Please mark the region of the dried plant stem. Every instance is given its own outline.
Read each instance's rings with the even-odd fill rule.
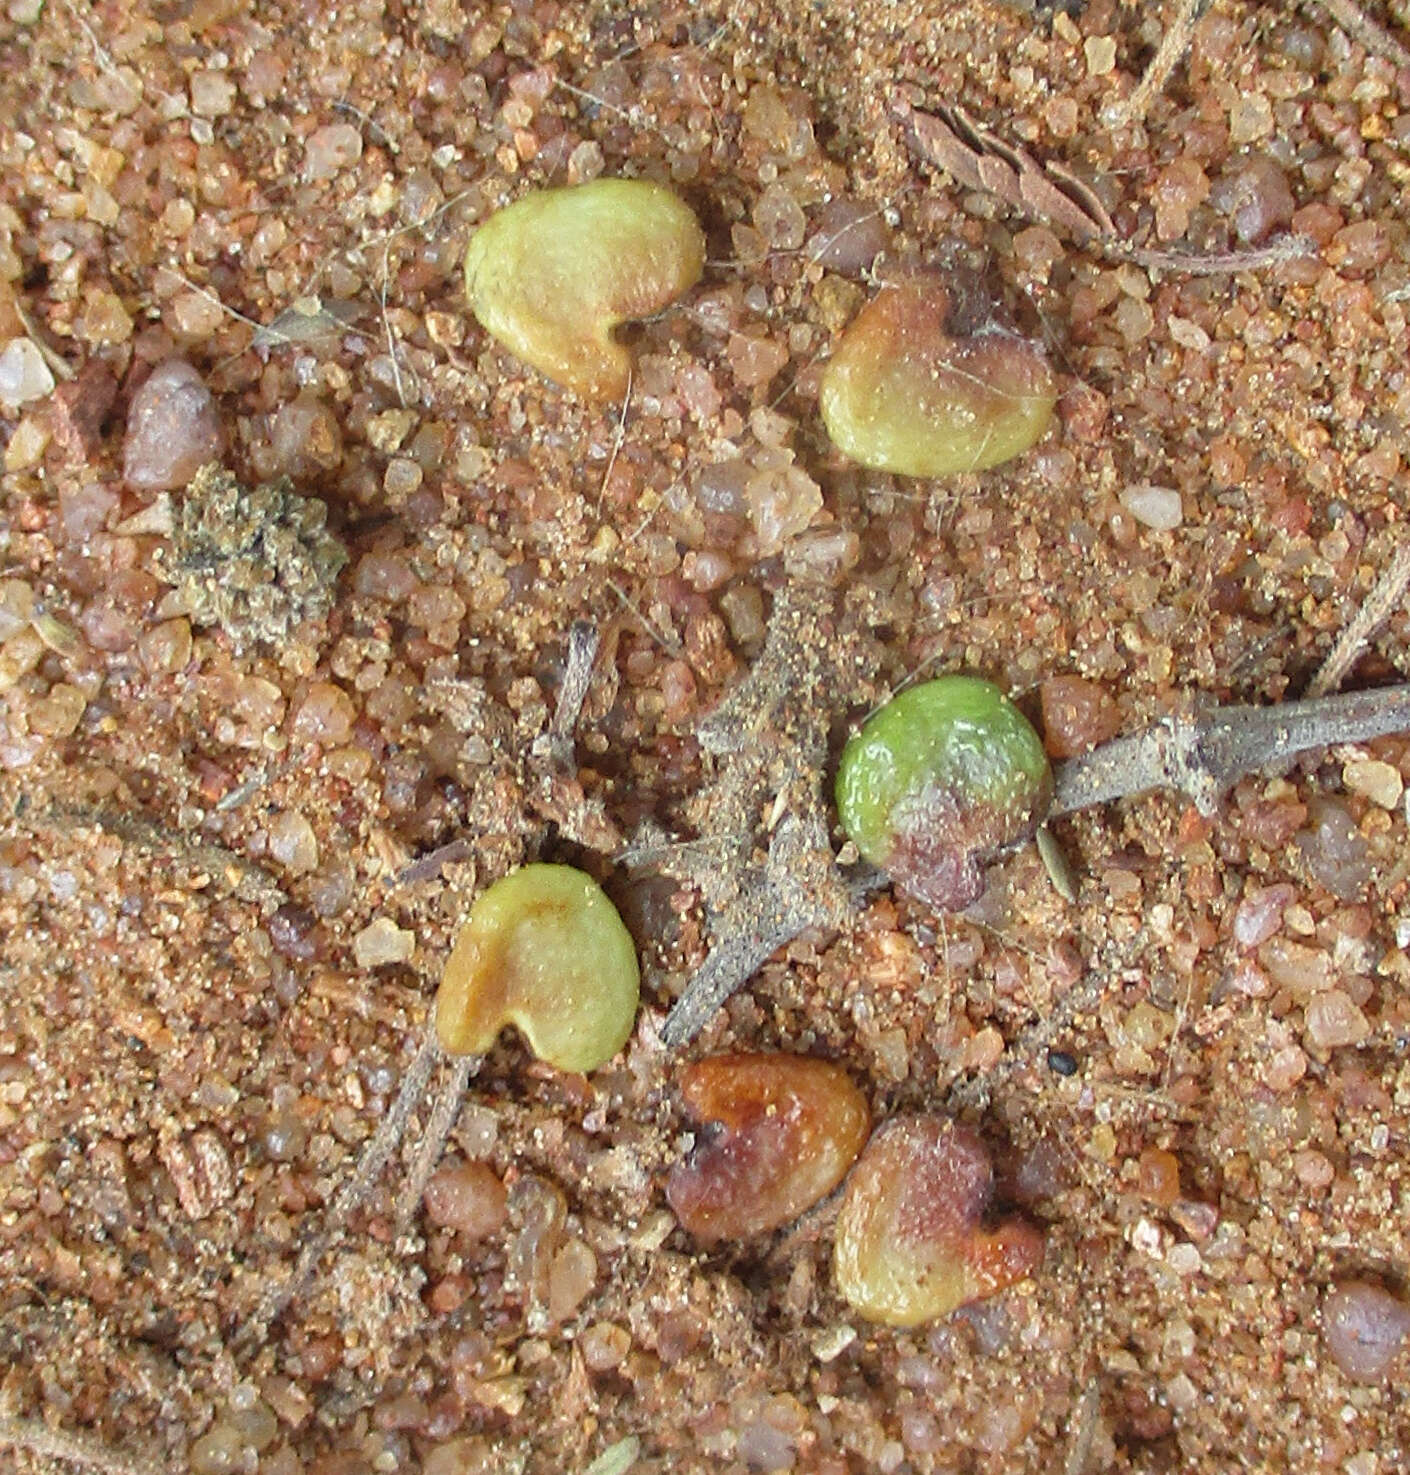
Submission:
[[[575,620],[570,628],[567,660],[550,728],[557,735],[570,736],[577,726],[589,688],[592,671],[600,644],[600,631],[591,620]]]
[[[0,1417],[0,1446],[19,1450],[45,1458],[65,1461],[111,1475],[155,1475],[166,1468],[157,1461],[118,1451],[92,1436],[53,1429],[38,1420]]]
[[[763,966],[772,955],[815,922],[808,910],[799,912],[781,904],[776,911],[759,919],[758,924],[744,933],[733,935],[714,946],[669,1014],[662,1031],[662,1041],[673,1050],[689,1043],[738,989]]]
[[[1410,541],[1396,553],[1351,622],[1347,625],[1308,687],[1308,697],[1316,697],[1335,691],[1360,656],[1366,644],[1403,599],[1410,582]]]
[[[1380,56],[1398,68],[1410,67],[1410,50],[1370,17],[1352,0],[1313,0],[1312,8],[1324,12],[1354,40],[1370,53]]]
[[[401,1140],[412,1115],[419,1104],[442,1052],[434,1031],[428,1028],[425,1038],[409,1066],[400,1091],[365,1149],[355,1171],[344,1183],[324,1215],[322,1227],[305,1242],[290,1278],[265,1296],[241,1332],[239,1340],[242,1345],[256,1346],[263,1341],[268,1329],[294,1299],[303,1294],[324,1254],[340,1237],[349,1218],[365,1197]]]
[[[1136,88],[1128,98],[1114,109],[1116,126],[1129,126],[1142,123],[1152,102],[1163,90],[1171,74],[1184,56],[1192,38],[1195,24],[1207,0],[1179,0],[1177,12],[1165,30],[1164,37]]]
[[[199,867],[225,879],[236,894],[277,906],[288,900],[285,891],[268,871],[252,860],[213,841],[197,839],[184,832],[147,819],[93,806],[56,804],[33,819],[35,827],[43,825],[64,833],[87,827],[101,829],[137,849]]]
[[[1319,249],[1311,238],[1294,234],[1283,234],[1262,246],[1203,254],[1193,252],[1131,247],[1120,241],[1101,242],[1101,250],[1111,258],[1130,261],[1144,268],[1176,272],[1190,276],[1216,276],[1256,270],[1316,255]]]
[[[1183,792],[1204,814],[1213,814],[1223,793],[1241,776],[1312,749],[1410,730],[1410,684],[1364,692],[1325,696],[1268,707],[1222,707],[1200,716],[1171,718],[1137,734],[1115,740],[1057,767],[1052,817],[1164,786]]]
[[[398,1231],[403,1230],[413,1215],[438,1164],[446,1142],[458,1118],[465,1089],[483,1060],[482,1056],[455,1056],[426,1125],[411,1172],[398,1198],[395,1215]]]
[[[729,998],[761,968],[768,958],[807,929],[842,927],[878,873],[870,870],[857,885],[849,886],[831,859],[825,827],[817,817],[784,816],[775,830],[762,876],[727,914],[707,957],[667,1017],[661,1033],[662,1042],[672,1050],[691,1042]]]

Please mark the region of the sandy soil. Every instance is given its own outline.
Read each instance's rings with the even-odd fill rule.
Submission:
[[[969,668],[1010,690],[1060,754],[1203,700],[1269,702],[1300,694],[1405,540],[1410,85],[1400,0],[1365,11],[1214,0],[1157,85],[1136,93],[1176,6],[935,4],[266,4],[198,0],[157,8],[9,0],[0,30],[0,379],[7,386],[0,539],[0,1466],[330,1475],[499,1471],[1395,1471],[1410,1462],[1402,1367],[1362,1373],[1327,1344],[1326,1298],[1360,1282],[1399,1294],[1410,1262],[1404,1157],[1410,1099],[1405,739],[1387,738],[1242,779],[1212,819],[1169,793],[1088,809],[1056,825],[1078,889],[1063,902],[1030,845],[1001,861],[977,906],[947,920],[885,889],[782,948],[684,1053],[663,1046],[659,1027],[731,904],[781,880],[765,853],[773,794],[816,808],[849,723],[914,674]],[[990,1144],[1004,1197],[1047,1233],[1038,1275],[939,1324],[904,1333],[868,1326],[832,1290],[828,1208],[770,1239],[700,1250],[672,1220],[661,1185],[689,1130],[672,1082],[680,1060],[718,1049],[783,1047],[844,1063],[880,1120],[905,1109],[955,1113]],[[483,885],[527,857],[574,860],[604,880],[642,950],[644,1011],[627,1051],[588,1080],[558,1075],[505,1036],[468,1091],[428,1213],[395,1220],[417,1133],[267,1335],[239,1333],[321,1224],[417,1050],[457,918]],[[697,210],[710,246],[702,284],[630,335],[637,368],[627,403],[589,407],[513,360],[469,317],[459,266],[475,223],[525,190],[603,173],[663,179]],[[829,446],[817,416],[818,377],[841,330],[888,276],[917,262],[979,281],[997,313],[1045,344],[1062,384],[1057,417],[1036,449],[998,470],[929,483],[858,470]],[[133,405],[154,365],[180,356],[213,395],[170,430],[194,455],[207,435],[246,487],[289,476],[349,555],[308,554],[311,599],[277,622],[185,583],[172,561],[184,482],[165,488]],[[1046,180],[1071,170],[1111,229],[1038,217],[1031,200],[964,184],[917,152],[905,110],[962,107],[986,150],[1010,145]],[[575,619],[595,622],[602,644],[567,772],[537,762]],[[1344,679],[1365,688],[1405,672],[1410,616],[1399,601]],[[700,722],[734,692],[732,751],[702,745]],[[812,613],[766,645],[769,613],[806,585]],[[695,839],[719,867],[647,855],[654,838]]]

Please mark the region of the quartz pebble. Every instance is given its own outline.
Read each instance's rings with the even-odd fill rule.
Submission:
[[[357,934],[353,941],[354,956],[359,967],[366,968],[409,962],[415,951],[415,934],[409,930],[400,928],[391,919],[383,917],[375,920]]]
[[[451,1230],[467,1242],[474,1243],[494,1235],[504,1226],[507,1213],[507,1194],[502,1181],[487,1164],[451,1157],[441,1163],[427,1184],[424,1195],[427,1219],[434,1226]]]
[[[118,384],[109,367],[101,359],[92,359],[74,379],[55,389],[51,405],[51,425],[54,441],[72,460],[83,461],[92,458],[101,443],[103,422],[114,404]]]
[[[309,181],[328,180],[360,160],[363,150],[362,133],[350,123],[328,125],[315,130],[306,142],[305,175]]]
[[[1392,810],[1399,804],[1404,787],[1400,772],[1390,764],[1379,760],[1363,759],[1347,762],[1343,768],[1343,782],[1349,791],[1361,794],[1383,809]]]
[[[26,337],[18,337],[10,340],[0,352],[0,403],[9,406],[19,406],[42,398],[51,393],[55,384],[54,376],[36,345]]]
[[[1355,1381],[1369,1383],[1379,1381],[1399,1355],[1410,1328],[1410,1306],[1380,1287],[1365,1281],[1353,1280],[1339,1284],[1327,1295],[1322,1308],[1323,1335],[1332,1359],[1344,1374]]]
[[[1324,1051],[1344,1046],[1359,1044],[1370,1034],[1370,1025],[1361,1009],[1346,993],[1337,988],[1317,995],[1309,1002],[1305,1011],[1305,1023],[1310,1042],[1317,1050]]]
[[[313,829],[307,818],[299,811],[289,811],[272,818],[268,828],[270,853],[291,873],[302,874],[314,870],[318,865],[319,850]]]
[[[129,413],[124,448],[124,478],[136,490],[156,492],[186,487],[203,465],[220,460],[225,444],[225,435],[215,402],[197,370],[184,360],[170,359],[157,366],[134,396]]]
[[[1147,484],[1142,484],[1129,487],[1122,491],[1119,498],[1122,504],[1138,522],[1156,531],[1172,531],[1180,526],[1183,515],[1180,494],[1173,489]]]

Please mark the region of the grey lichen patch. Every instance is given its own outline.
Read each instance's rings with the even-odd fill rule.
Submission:
[[[260,642],[282,641],[302,620],[325,617],[332,608],[336,578],[349,557],[343,544],[326,529],[326,507],[321,501],[296,494],[287,478],[248,490],[218,463],[203,466],[189,484],[179,507],[162,573],[178,588],[194,623],[223,629],[238,652]]]

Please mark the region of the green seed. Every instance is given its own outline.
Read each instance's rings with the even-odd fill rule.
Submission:
[[[842,825],[864,858],[885,869],[897,884],[940,910],[960,910],[983,892],[982,863],[998,849],[1031,836],[1046,812],[1052,793],[1051,769],[1038,734],[994,684],[972,676],[950,675],[908,689],[877,712],[845,746],[835,788]]]
[[[666,187],[646,180],[600,179],[580,186],[539,190],[496,212],[475,232],[464,259],[467,291],[474,316],[495,339],[549,378],[590,399],[621,398],[632,372],[630,353],[611,336],[617,324],[657,313],[698,281],[704,265],[705,239],[690,208]]]
[[[843,336],[820,382],[820,407],[830,438],[845,454],[866,467],[920,477],[935,477],[995,467],[1029,449],[1045,431],[1057,399],[1054,376],[1037,344],[1009,332],[988,327],[967,337],[953,337],[947,327],[952,295],[942,282],[928,278],[888,288],[862,310]]]
[[[532,864],[504,876],[476,899],[448,960],[436,1000],[436,1030],[442,1046],[452,1054],[482,1054],[490,1048],[505,1024],[521,1029],[536,1056],[559,1069],[586,1073],[599,1067],[619,1051],[632,1031],[639,997],[639,969],[632,939],[611,901],[588,875],[568,865]]]

